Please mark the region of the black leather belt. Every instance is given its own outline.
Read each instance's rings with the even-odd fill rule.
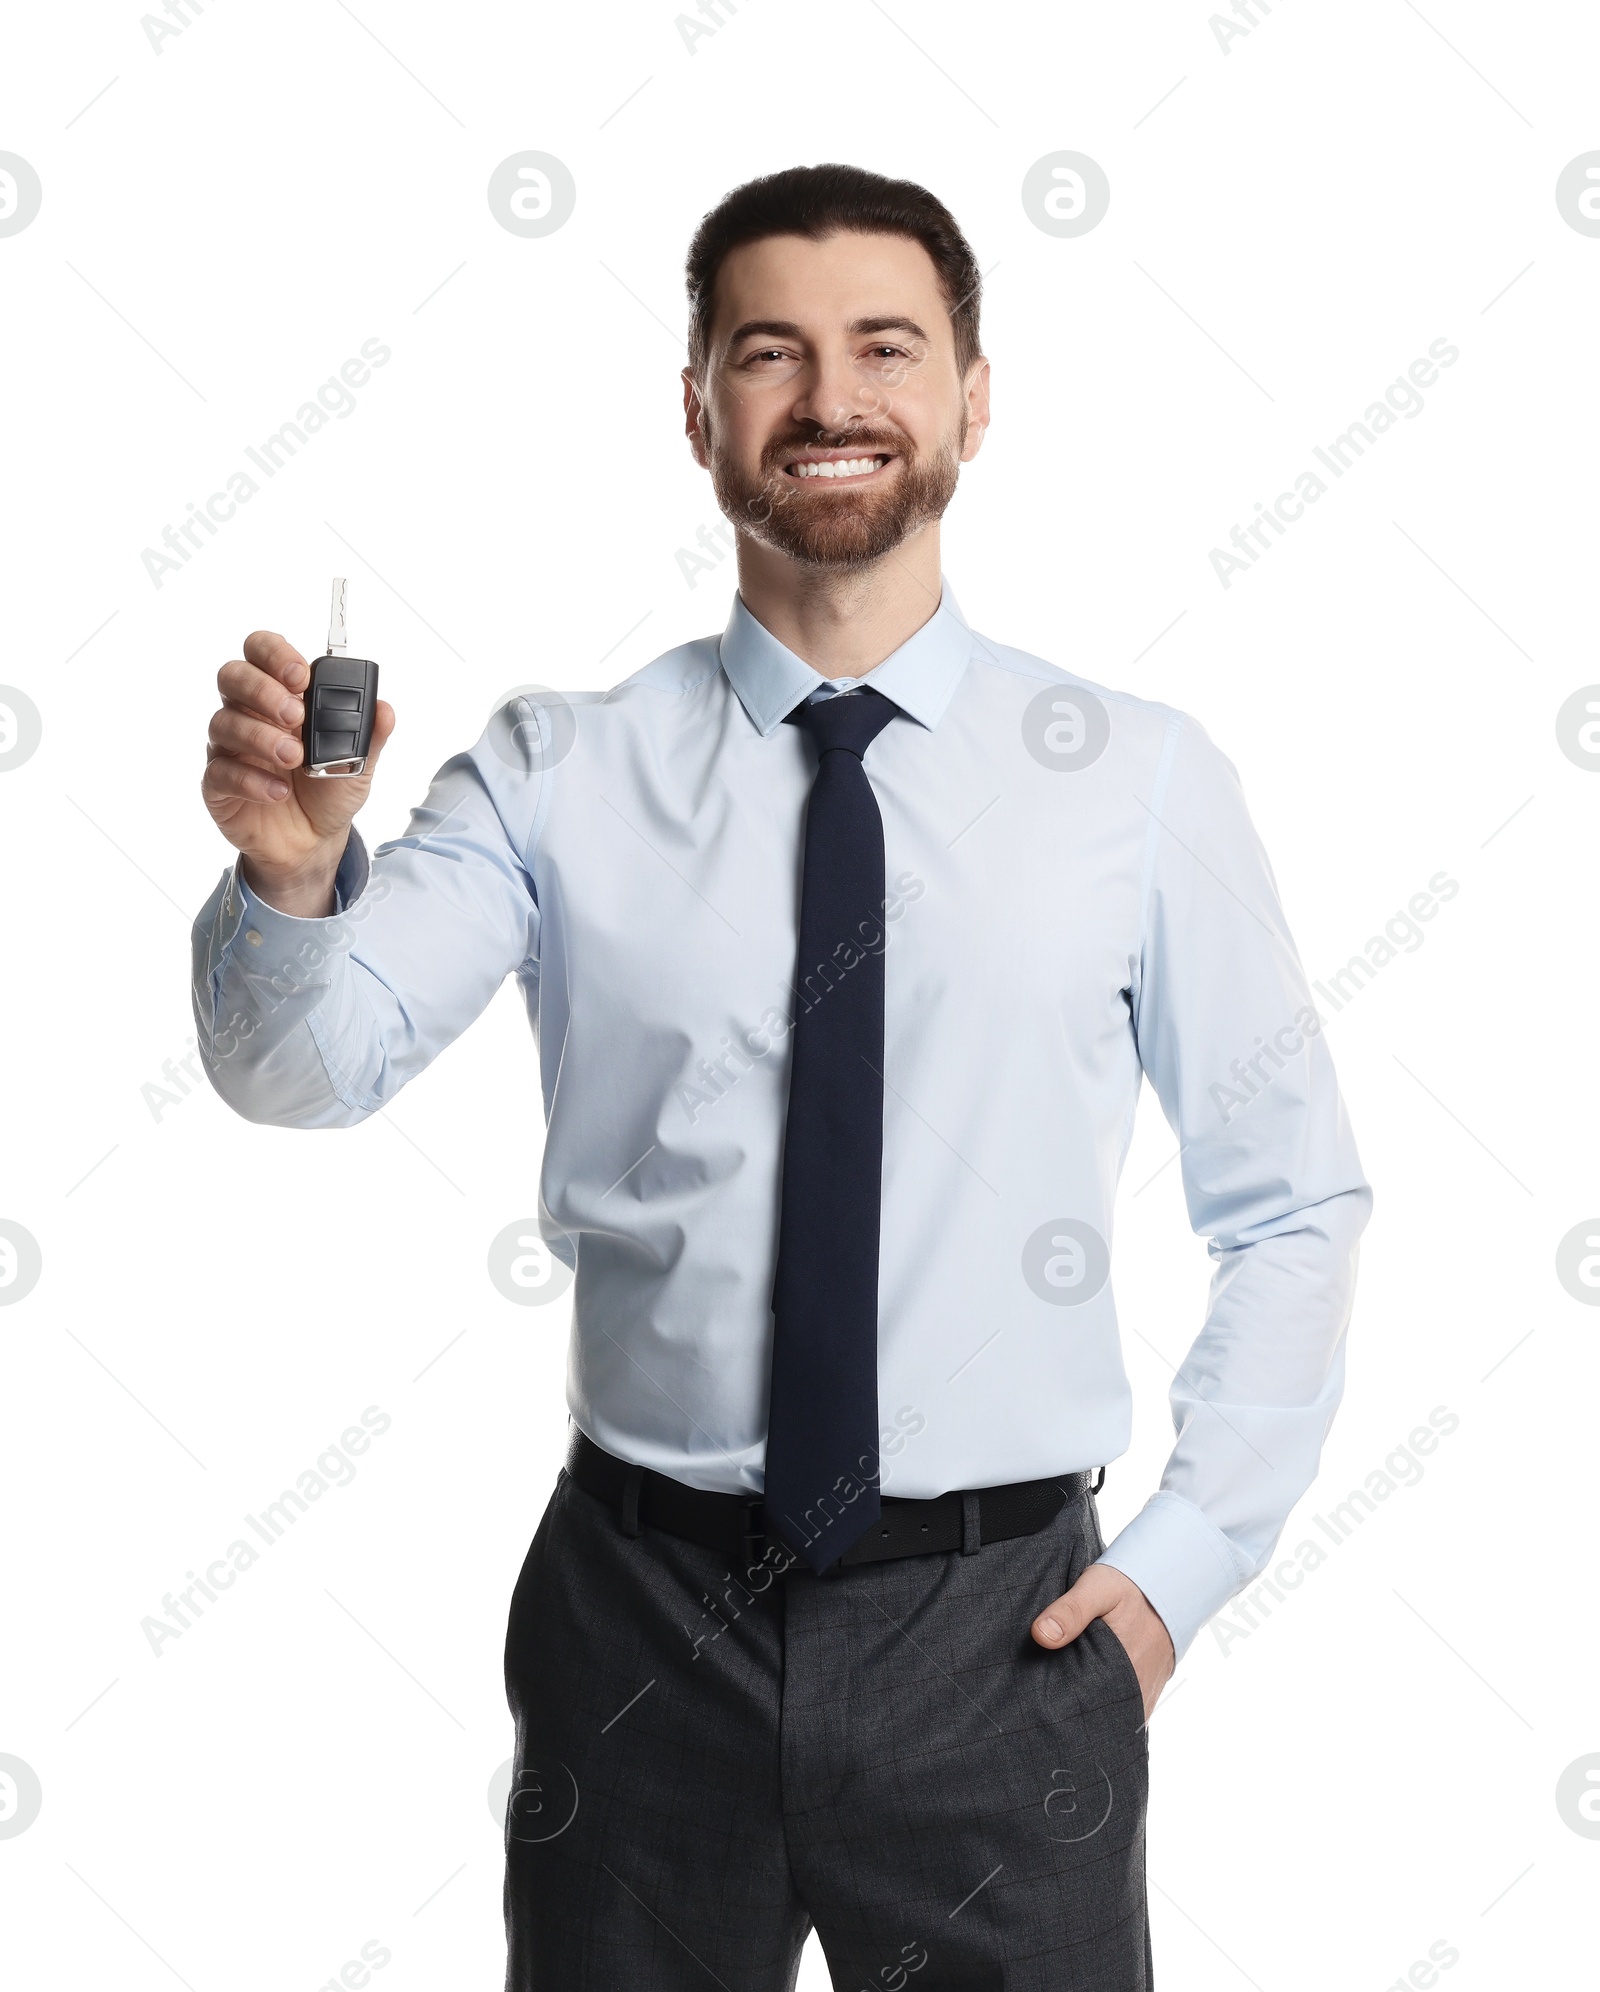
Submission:
[[[902,1557],[960,1550],[971,1553],[983,1544],[1031,1535],[1045,1527],[1068,1502],[1080,1499],[1092,1488],[1089,1473],[1079,1471],[1052,1478],[920,1499],[882,1496],[881,1517],[839,1560],[848,1566]],[[759,1564],[767,1552],[760,1497],[696,1489],[663,1474],[627,1463],[603,1450],[574,1425],[565,1469],[576,1484],[617,1513],[625,1533],[637,1536],[646,1526],[683,1538],[750,1565]]]

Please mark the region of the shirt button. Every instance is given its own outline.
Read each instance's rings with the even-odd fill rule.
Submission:
[[[262,944],[262,937],[259,931],[253,930],[247,931],[246,938],[250,945],[258,947]]]

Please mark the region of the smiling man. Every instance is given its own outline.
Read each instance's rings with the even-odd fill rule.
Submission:
[[[382,1107],[517,976],[538,1041],[547,1121],[539,1221],[553,1266],[575,1270],[568,1458],[515,1585],[504,1662],[518,1742],[506,1828],[507,1987],[792,1988],[806,1932],[818,1930],[836,1986],[1149,1992],[1144,1870],[1148,1714],[1199,1626],[1265,1565],[1337,1408],[1366,1189],[1307,986],[1232,767],[1193,721],[985,639],[966,625],[940,572],[939,522],[990,421],[976,262],[950,213],[920,186],[827,165],[750,182],[705,218],[689,253],[688,439],[737,535],[739,588],[724,632],[674,649],[607,694],[519,698],[441,770],[405,833],[368,856],[352,824],[371,778],[308,781],[300,759],[304,656],[262,631],[221,672],[203,793],[238,859],[195,925],[195,1009],[213,1084],[247,1118],[301,1127],[349,1126]],[[1189,1214],[1216,1261],[1205,1319],[1163,1328],[1177,1438],[1160,1487],[1106,1547],[1092,1476],[1128,1448],[1131,1408],[1109,1278],[1114,1195],[1144,1074],[1178,1136]]]

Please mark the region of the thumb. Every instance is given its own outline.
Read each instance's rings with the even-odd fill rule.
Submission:
[[[342,851],[349,824],[364,805],[370,792],[380,751],[394,731],[396,718],[393,707],[379,699],[374,705],[372,733],[361,775],[335,780],[320,780],[311,775],[304,765],[294,770],[295,792],[302,810],[316,836],[324,840],[337,839],[337,848]]]
[[[393,732],[396,724],[396,715],[392,706],[386,701],[380,699],[375,702],[373,730],[369,751],[368,770]]]
[[[348,792],[351,802],[351,816],[363,805],[371,786],[379,756],[395,728],[396,716],[393,707],[381,698],[374,703],[372,731],[361,776],[341,785]]]
[[[1123,1593],[1118,1573],[1101,1564],[1091,1564],[1069,1589],[1038,1615],[1030,1629],[1035,1642],[1049,1648],[1058,1648],[1074,1641],[1093,1619],[1104,1615]]]
[[[352,818],[364,804],[371,788],[380,754],[396,726],[396,713],[391,705],[380,699],[374,705],[372,732],[361,776],[337,786],[346,791],[347,814]]]

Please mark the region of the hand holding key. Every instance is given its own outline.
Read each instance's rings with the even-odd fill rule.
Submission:
[[[318,660],[318,695],[315,727],[306,727],[306,701],[313,684],[312,668],[298,651],[276,632],[256,631],[244,643],[244,659],[228,662],[217,675],[223,703],[211,720],[202,795],[222,834],[243,854],[245,882],[273,907],[303,917],[322,917],[333,910],[333,878],[348,841],[349,824],[366,799],[377,758],[396,721],[391,706],[375,698],[376,666],[334,654]],[[359,773],[326,780],[311,772],[304,734],[310,732],[312,756],[321,761],[330,733],[339,732],[337,768],[359,766]],[[330,653],[344,649],[343,583],[336,583]],[[342,701],[338,728],[325,724],[337,715],[323,708],[331,696]],[[362,689],[363,706],[348,708],[350,687]],[[370,747],[360,739],[370,712]],[[323,682],[331,676],[349,682],[336,687]],[[346,727],[347,708],[360,723]]]

